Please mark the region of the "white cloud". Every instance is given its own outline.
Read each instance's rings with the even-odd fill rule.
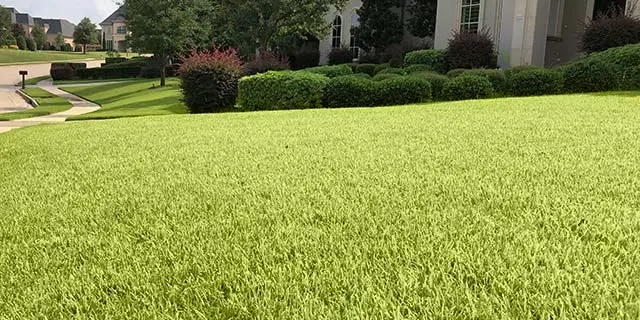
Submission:
[[[114,0],[0,0],[0,4],[7,7],[13,7],[22,13],[28,13],[32,16],[46,18],[66,19],[76,24],[85,17],[89,17],[91,21],[97,24],[101,22],[119,7]]]

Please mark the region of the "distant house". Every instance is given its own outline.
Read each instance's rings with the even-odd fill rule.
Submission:
[[[7,8],[11,15],[12,24],[13,23],[21,25],[24,29],[26,34],[29,35],[36,24],[40,26],[44,29],[46,36],[46,40],[49,45],[54,45],[58,34],[62,34],[66,43],[73,45],[73,33],[76,25],[64,19],[45,19],[37,17],[33,17],[26,13],[20,13],[14,8]]]
[[[636,14],[640,13],[637,0],[439,0],[438,4],[435,40],[435,48],[445,49],[453,31],[477,32],[483,29],[492,34],[499,56],[499,65],[506,68],[523,65],[550,66],[566,63],[581,56],[579,49],[579,36],[584,30],[585,23],[598,11],[605,10],[614,5]]]
[[[121,6],[100,24],[102,31],[102,38],[104,50],[123,52],[128,50],[128,47],[126,37],[129,33],[124,16],[124,7]]]

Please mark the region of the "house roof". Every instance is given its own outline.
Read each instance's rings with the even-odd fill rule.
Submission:
[[[34,18],[34,21],[39,25],[43,27],[46,24],[50,26],[47,32],[48,35],[57,35],[58,33],[62,33],[62,36],[72,38],[76,26],[72,23],[64,19],[50,19]]]
[[[125,17],[124,6],[121,6],[107,18],[102,22],[101,21],[100,25],[107,25],[112,24],[115,22],[125,22]]]
[[[16,11],[15,15],[15,19],[18,24],[30,25],[30,26],[34,24],[33,18],[28,14],[24,13],[17,13]]]
[[[16,23],[16,15],[20,13],[14,8],[10,7],[6,7],[4,8],[10,12],[11,20],[11,22],[12,24]]]

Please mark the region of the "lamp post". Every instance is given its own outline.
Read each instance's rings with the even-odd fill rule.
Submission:
[[[22,77],[22,88],[24,91],[25,87],[25,76],[28,75],[28,71],[24,70],[25,71],[19,71],[19,75],[23,76]]]

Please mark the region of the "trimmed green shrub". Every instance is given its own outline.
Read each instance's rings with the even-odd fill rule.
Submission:
[[[477,33],[459,32],[455,32],[453,36],[449,41],[447,51],[447,62],[450,68],[455,69],[469,69],[482,68],[493,69],[497,68],[497,54],[495,50],[494,42],[491,38],[491,35],[486,31],[481,31]]]
[[[178,72],[180,76],[184,102],[191,113],[207,113],[227,111],[234,109],[238,93],[238,83],[242,70],[242,63],[235,49],[220,50],[215,46],[212,51],[198,52],[194,49],[190,56],[184,59]]]
[[[408,74],[420,72],[435,72],[437,71],[433,70],[431,66],[424,64],[416,64],[405,67],[404,69],[406,72]]]
[[[534,70],[538,70],[543,68],[535,66],[529,65],[524,65],[522,66],[518,66],[510,68],[504,71],[505,77],[506,75],[507,81],[514,75],[523,71]]]
[[[356,68],[356,73],[365,73],[371,75],[369,76],[373,76],[377,73],[375,73],[376,67],[379,65],[373,64],[368,63],[366,64],[359,64]]]
[[[383,81],[389,79],[401,77],[403,76],[397,74],[391,73],[381,73],[379,74],[378,74],[373,77],[373,81]]]
[[[352,72],[357,73],[356,68],[357,70],[358,63],[355,63],[351,62],[353,63],[349,63],[345,64],[348,65],[352,70]]]
[[[494,93],[494,90],[490,81],[486,77],[474,75],[467,75],[461,76],[452,79],[444,85],[443,94],[446,100],[462,100],[479,99],[491,97]]]
[[[21,35],[17,36],[19,37],[16,37],[17,44],[20,50],[27,50],[27,42],[25,37]]]
[[[27,38],[26,41],[26,46],[29,51],[36,51],[36,43],[34,39],[32,38]]]
[[[335,78],[329,80],[324,92],[324,103],[326,107],[331,108],[364,107],[370,107],[376,104],[377,84],[369,79],[355,76],[343,76]]]
[[[509,94],[516,96],[532,96],[554,94],[560,93],[562,90],[563,78],[561,73],[555,70],[540,68],[523,70],[511,75],[508,79],[509,87]]]
[[[498,93],[504,94],[507,90],[507,80],[505,74],[501,70],[493,69],[473,69],[462,72],[461,76],[470,75],[482,76],[487,78],[492,84],[494,91]]]
[[[628,69],[626,70],[622,81],[621,88],[621,89],[626,90],[640,90],[640,65]]]
[[[76,74],[73,68],[69,65],[65,65],[65,66],[58,67],[50,69],[50,75],[52,79],[56,81],[65,80],[72,80],[76,75]]]
[[[451,80],[448,77],[434,72],[416,72],[418,73],[413,73],[409,76],[418,77],[427,80],[431,84],[432,90],[432,95],[433,99],[438,101],[447,100],[443,94],[443,89],[446,83],[447,83]]]
[[[380,64],[376,65],[375,70],[374,68],[374,73],[377,74],[383,70],[390,68],[391,68],[390,64],[386,63],[382,64]]]
[[[75,70],[79,78],[84,80],[88,79],[92,79],[96,80],[101,79],[112,79],[131,78],[135,78],[140,76],[142,69],[141,67],[120,67],[116,68],[95,68]]]
[[[449,69],[447,63],[447,50],[420,50],[407,53],[404,60],[405,65],[426,65],[431,69],[428,71],[434,71],[445,74]]]
[[[352,75],[348,75],[350,76],[363,78],[367,79],[371,79],[372,78],[369,74],[363,73],[355,73]]]
[[[415,77],[396,77],[379,82],[377,93],[377,104],[381,106],[401,105],[425,102],[432,98],[431,91],[431,84],[427,81],[423,79]]]
[[[329,65],[334,65],[345,64],[353,62],[353,54],[350,48],[335,48],[330,52],[328,57],[329,61],[328,60]]]
[[[618,73],[618,78],[622,80],[625,71],[634,67],[640,65],[640,44],[633,44],[622,47],[614,48],[605,51],[592,54],[583,59],[587,61],[598,61],[619,66],[616,70]]]
[[[105,65],[109,65],[114,64],[126,62],[130,60],[125,57],[109,57],[105,58]]]
[[[303,72],[307,72],[312,73],[323,75],[329,78],[333,78],[341,76],[354,74],[352,70],[348,65],[342,64],[343,65],[327,66],[321,66],[302,70]]]
[[[243,110],[273,110],[296,109],[317,108],[323,106],[324,91],[330,79],[322,74],[299,71],[294,72],[290,71],[272,71],[265,73],[242,78],[239,83],[238,102]]]
[[[402,75],[406,75],[406,73],[404,69],[398,68],[386,68],[388,69],[384,69],[378,72],[377,74],[393,74]]]
[[[451,78],[455,78],[472,69],[453,69],[453,70],[448,71],[446,75]]]
[[[566,92],[573,93],[600,92],[605,91],[616,90],[620,88],[621,80],[619,73],[619,66],[599,60],[581,60],[565,66],[559,69],[563,72],[564,80],[564,88]]]

